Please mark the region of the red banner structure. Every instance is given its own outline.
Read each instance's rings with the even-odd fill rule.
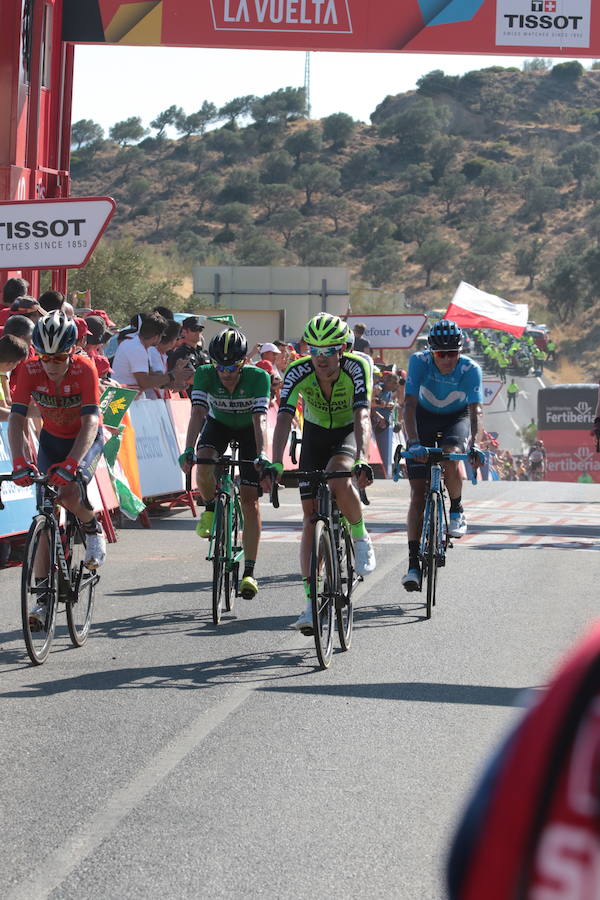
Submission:
[[[148,3],[129,0],[63,0],[63,39],[70,42],[115,43],[142,45],[367,51],[385,51],[500,54],[600,56],[600,11],[592,12],[592,0],[404,0],[400,3],[387,0],[202,0],[152,0]]]

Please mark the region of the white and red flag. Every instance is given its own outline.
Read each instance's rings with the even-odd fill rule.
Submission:
[[[513,304],[500,297],[487,293],[465,282],[460,283],[445,314],[445,318],[455,322],[459,326],[467,328],[484,328],[500,330],[521,336],[526,328],[528,317],[528,306],[524,304]]]

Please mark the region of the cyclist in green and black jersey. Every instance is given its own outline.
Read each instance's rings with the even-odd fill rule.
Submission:
[[[235,440],[239,443],[240,459],[255,460],[240,467],[241,480],[240,497],[244,519],[243,542],[245,566],[239,592],[243,598],[252,599],[258,591],[254,571],[261,531],[259,504],[259,473],[269,462],[264,451],[267,445],[266,418],[270,395],[270,377],[264,370],[246,364],[247,344],[245,336],[235,329],[228,327],[212,339],[209,346],[210,365],[203,365],[196,369],[192,390],[192,411],[186,439],[186,449],[179,459],[185,473],[190,470],[195,449],[199,459],[215,459],[224,453],[230,441]],[[209,537],[212,527],[216,486],[214,466],[202,465],[197,467],[197,486],[207,506],[201,516],[196,531],[202,537]]]
[[[286,370],[281,391],[279,413],[273,440],[273,463],[280,475],[283,470],[282,457],[300,395],[303,399],[304,426],[300,464],[300,470],[348,471],[348,478],[332,480],[330,486],[341,512],[349,522],[356,550],[356,571],[363,576],[375,570],[375,557],[371,541],[364,524],[359,494],[351,480],[351,474],[356,474],[359,489],[365,489],[373,480],[368,458],[370,435],[371,372],[365,359],[356,354],[345,352],[349,328],[338,316],[321,313],[308,322],[303,335],[311,354],[292,362]],[[312,613],[309,584],[310,558],[314,529],[314,516],[316,511],[315,486],[310,482],[299,483],[303,511],[303,530],[301,546],[301,566],[306,602],[306,607],[294,626],[308,636],[312,633]]]

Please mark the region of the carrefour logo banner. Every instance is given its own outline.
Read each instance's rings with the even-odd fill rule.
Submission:
[[[76,43],[99,42],[145,45],[375,51],[504,53],[507,47],[520,47],[524,55],[561,48],[574,56],[600,56],[600,11],[592,12],[592,0],[401,0],[246,0],[69,0],[63,0],[63,40]]]

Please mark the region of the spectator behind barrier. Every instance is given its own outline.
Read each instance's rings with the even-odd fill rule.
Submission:
[[[0,328],[4,325],[6,321],[13,313],[11,309],[12,303],[20,297],[27,295],[27,291],[29,287],[28,282],[21,278],[9,278],[3,287],[2,296],[2,304],[0,307]]]
[[[10,411],[10,402],[11,398],[8,377],[12,370],[20,363],[27,359],[28,349],[27,343],[23,340],[13,335],[6,335],[0,338],[0,421],[7,421]]]
[[[63,293],[56,290],[47,290],[40,295],[39,300],[39,304],[46,312],[50,312],[54,310],[58,310],[62,311],[65,303],[65,297]]]
[[[148,352],[150,347],[158,344],[167,324],[166,320],[156,312],[142,317],[138,333],[128,339],[122,340],[116,352],[113,363],[113,377],[117,382],[126,387],[135,389],[141,392],[157,388],[169,387],[177,391],[184,389],[190,374],[182,371],[180,366],[170,373],[152,372]]]
[[[89,315],[85,320],[88,330],[86,351],[95,364],[99,377],[104,380],[110,377],[111,373],[110,363],[104,353],[102,348],[112,336],[105,326],[105,321],[99,316],[93,315]]]
[[[168,373],[168,353],[174,349],[180,336],[181,328],[180,324],[173,320],[168,320],[165,330],[162,335],[158,344],[149,348],[149,357],[152,372],[160,372],[164,374]],[[155,388],[145,392],[146,396],[151,399],[168,397],[169,393],[168,389],[164,388]]]
[[[24,341],[28,347],[28,355],[26,359],[17,363],[10,375],[10,390],[13,391],[15,387],[18,373],[22,365],[27,361],[36,357],[36,352],[32,345],[32,336],[34,325],[33,321],[28,317],[21,315],[12,315],[8,319],[4,328],[4,336],[11,335]]]

